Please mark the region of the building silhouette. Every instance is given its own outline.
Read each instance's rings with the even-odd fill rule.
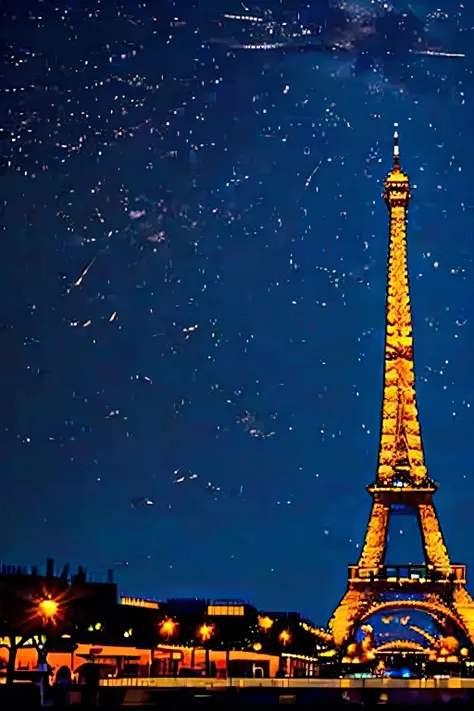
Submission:
[[[318,667],[318,656],[329,648],[329,640],[321,640],[312,624],[296,613],[263,611],[243,600],[214,600],[191,598],[156,599],[129,597],[120,592],[110,571],[105,582],[93,582],[82,567],[72,574],[67,566],[56,572],[50,558],[43,573],[36,567],[1,566],[0,571],[0,611],[0,677],[8,674],[9,659],[14,646],[14,671],[17,679],[36,669],[45,656],[54,674],[62,667],[67,667],[79,683],[89,664],[99,665],[101,678],[149,676],[248,676],[274,676],[284,668],[286,673],[308,675]],[[45,603],[54,610],[49,619],[45,619],[40,610]]]

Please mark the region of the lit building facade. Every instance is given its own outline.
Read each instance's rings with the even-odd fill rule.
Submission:
[[[7,620],[0,631],[0,638],[11,639],[17,646],[15,660],[16,674],[37,668],[42,649],[47,651],[47,660],[55,674],[60,667],[67,667],[80,682],[87,664],[99,664],[101,677],[156,676],[269,677],[297,674],[301,676],[316,675],[318,668],[318,654],[327,650],[327,645],[312,624],[294,613],[265,613],[240,600],[171,599],[164,601],[119,595],[111,573],[106,583],[90,582],[82,569],[72,576],[67,569],[56,575],[49,560],[46,574],[14,568],[4,568],[0,576],[0,598],[13,600],[17,606],[15,619]],[[24,625],[29,615],[29,607],[24,605],[25,600],[39,600],[43,607],[56,611],[56,619],[44,620],[40,615]],[[0,651],[0,667],[6,672],[10,652],[7,644]]]

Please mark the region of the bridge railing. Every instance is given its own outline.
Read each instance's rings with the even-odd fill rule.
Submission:
[[[242,678],[223,679],[209,678],[132,677],[130,678],[113,678],[101,680],[100,685],[104,687],[143,688],[200,688],[220,690],[231,688],[270,688],[295,689],[299,688],[342,689],[356,688],[391,689],[474,689],[474,678],[439,678],[417,679],[365,678],[323,679],[319,678],[304,678],[264,679]]]

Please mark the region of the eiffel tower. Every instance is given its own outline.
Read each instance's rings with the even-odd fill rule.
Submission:
[[[427,475],[416,400],[413,352],[412,320],[410,303],[406,237],[407,211],[410,199],[409,177],[400,169],[398,135],[395,129],[392,168],[385,181],[384,197],[390,217],[383,394],[381,431],[376,481],[367,489],[373,501],[364,544],[357,565],[349,565],[348,587],[329,624],[335,645],[342,648],[353,639],[356,629],[378,611],[411,608],[428,612],[443,629],[459,629],[474,646],[474,602],[466,587],[466,567],[451,562],[433,501],[437,486]],[[425,560],[418,565],[386,566],[385,561],[390,516],[400,510],[417,516]]]

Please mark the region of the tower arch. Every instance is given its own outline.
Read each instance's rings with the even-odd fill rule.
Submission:
[[[375,614],[386,611],[408,610],[421,611],[425,612],[433,618],[441,628],[443,624],[442,618],[446,618],[465,635],[468,637],[468,631],[456,611],[446,604],[440,599],[431,599],[429,600],[391,600],[375,602],[357,619],[357,626],[365,624]]]

